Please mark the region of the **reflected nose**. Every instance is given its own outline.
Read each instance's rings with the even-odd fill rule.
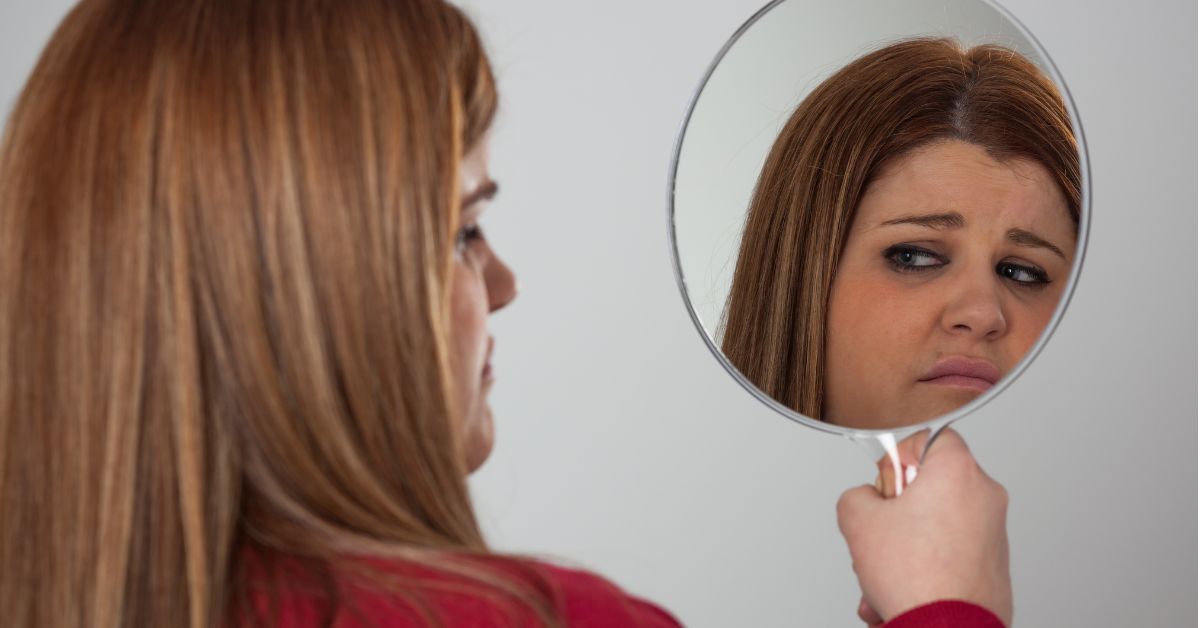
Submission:
[[[497,256],[493,253],[485,270],[484,277],[488,293],[489,307],[489,312],[494,312],[506,306],[514,300],[517,294],[517,287],[515,273]]]
[[[965,275],[960,283],[952,288],[951,296],[943,313],[942,326],[949,333],[956,335],[966,335],[982,339],[991,340],[1001,337],[1007,332],[1007,322],[1004,310],[1003,297],[989,268],[985,278],[981,272]]]

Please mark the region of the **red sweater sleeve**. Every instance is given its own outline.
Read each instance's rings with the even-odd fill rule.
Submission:
[[[968,602],[955,600],[936,601],[910,610],[885,623],[883,628],[1005,628],[1004,624],[993,613],[982,607]]]

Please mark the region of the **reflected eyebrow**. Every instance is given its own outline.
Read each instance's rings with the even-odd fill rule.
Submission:
[[[466,209],[483,200],[490,200],[498,193],[499,187],[495,181],[489,179],[481,184],[472,192],[464,197],[461,203],[462,208]]]
[[[1006,236],[1008,240],[1021,246],[1043,248],[1050,250],[1061,258],[1066,262],[1066,257],[1059,247],[1028,231],[1016,228],[1012,228],[1007,231]]]
[[[885,221],[878,226],[885,226],[903,224],[911,224],[936,229],[960,228],[965,225],[965,221],[962,215],[958,211],[938,214],[904,216],[900,218]]]

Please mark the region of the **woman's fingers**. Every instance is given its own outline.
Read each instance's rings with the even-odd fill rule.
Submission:
[[[1012,621],[1012,603],[1006,527],[1007,492],[979,468],[961,436],[947,429],[932,442],[922,464],[919,480],[893,500],[883,497],[888,493],[868,484],[845,491],[839,500],[837,510],[839,527],[846,539],[866,605],[886,620],[916,606],[943,599],[968,600],[989,609],[1006,622]],[[925,444],[920,436],[901,443],[898,451],[901,462],[916,462]],[[886,464],[880,471],[880,486],[895,480],[895,466],[889,477]]]
[[[911,435],[898,443],[895,452],[895,458],[889,454],[877,461],[878,474],[875,482],[876,488],[885,498],[891,498],[901,494],[904,488],[915,479],[917,467],[920,463],[922,454],[930,436],[930,430],[926,429]]]
[[[876,510],[885,499],[881,493],[872,486],[864,485],[844,491],[837,502],[837,513],[839,527],[843,535],[847,537],[857,535],[858,527],[870,521],[871,517],[871,511]],[[854,547],[851,547],[852,560]]]

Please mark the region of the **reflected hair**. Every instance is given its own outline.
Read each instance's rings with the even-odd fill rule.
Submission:
[[[889,162],[936,141],[953,139],[980,146],[995,160],[1029,159],[1045,167],[1065,199],[1073,222],[1079,223],[1081,191],[1078,149],[1067,109],[1054,83],[1023,55],[995,44],[964,49],[951,38],[919,38],[896,42],[857,59],[820,84],[793,112],[769,152],[750,202],[723,321],[722,350],[729,360],[751,383],[786,407],[816,419],[822,418],[827,304],[840,255],[864,191]]]
[[[538,579],[493,569],[471,505],[449,362],[449,285],[459,213],[459,161],[487,130],[498,104],[492,73],[474,28],[459,10],[439,0],[83,0],[62,22],[36,65],[9,119],[0,151],[0,567],[0,605],[10,626],[104,627],[270,624],[249,588],[280,573],[272,556],[304,566],[336,601],[335,576],[357,570],[347,556],[381,557],[460,578],[466,588],[551,623],[554,613]],[[401,586],[401,594],[419,607],[425,592]]]

